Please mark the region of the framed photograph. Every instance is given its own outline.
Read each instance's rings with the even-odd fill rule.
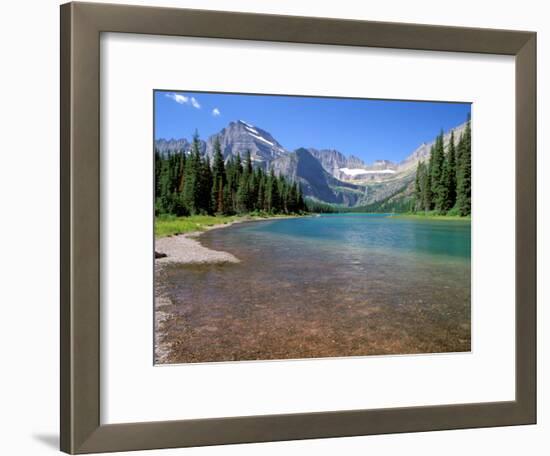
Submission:
[[[526,32],[70,2],[61,8],[61,449],[69,454],[527,424],[536,424],[536,33]]]

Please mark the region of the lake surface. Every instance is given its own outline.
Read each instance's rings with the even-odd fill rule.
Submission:
[[[169,266],[164,269],[158,284],[174,304],[169,311],[176,316],[166,325],[165,339],[172,344],[171,363],[195,362],[423,353],[470,351],[470,222],[457,220],[428,220],[394,217],[377,214],[332,214],[322,216],[252,222],[210,231],[200,236],[200,242],[208,248],[230,252],[242,261],[238,264]]]

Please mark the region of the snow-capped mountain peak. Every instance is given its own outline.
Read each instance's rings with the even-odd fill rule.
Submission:
[[[231,122],[217,134],[210,137],[207,142],[206,153],[211,156],[213,155],[213,149],[216,136],[219,140],[224,157],[234,156],[240,154],[242,158],[249,150],[253,161],[258,163],[263,162],[266,166],[281,155],[288,153],[282,145],[268,132],[257,126],[243,120],[239,120],[235,122]]]
[[[243,120],[239,120],[239,122],[246,126],[250,128],[254,128],[254,126],[250,124]]]

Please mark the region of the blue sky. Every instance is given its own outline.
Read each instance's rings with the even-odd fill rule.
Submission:
[[[347,155],[355,155],[369,163],[377,159],[402,160],[423,142],[429,142],[442,130],[447,130],[465,121],[472,106],[468,103],[421,102],[282,96],[165,91],[155,91],[155,138],[191,138],[196,128],[203,140],[224,128],[231,121],[240,119],[268,131],[289,151],[301,147],[328,148],[339,150]]]

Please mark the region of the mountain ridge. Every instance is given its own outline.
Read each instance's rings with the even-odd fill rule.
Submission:
[[[394,198],[408,198],[411,194],[417,162],[429,159],[430,148],[436,140],[421,144],[398,163],[380,158],[369,165],[355,155],[347,155],[335,149],[321,149],[301,147],[293,151],[286,149],[266,130],[242,120],[236,120],[231,122],[219,132],[208,137],[207,141],[199,140],[199,152],[213,159],[215,139],[219,139],[223,157],[226,161],[238,154],[243,158],[246,151],[250,151],[253,164],[266,170],[273,168],[276,174],[288,177],[300,183],[306,197],[325,203],[349,206],[362,206]],[[162,154],[173,153],[190,153],[193,144],[185,138],[171,139],[158,138],[155,142],[155,150]],[[466,126],[465,122],[445,132],[444,143],[447,147],[452,130],[455,132],[455,141],[459,138]]]

